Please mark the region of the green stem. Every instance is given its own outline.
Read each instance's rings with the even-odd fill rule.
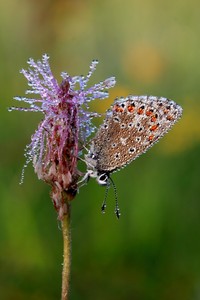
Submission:
[[[70,224],[70,205],[68,202],[68,206],[67,213],[64,217],[62,221],[63,242],[63,262],[62,281],[62,291],[61,300],[68,300],[69,298],[69,286],[70,270],[71,250],[71,243]]]

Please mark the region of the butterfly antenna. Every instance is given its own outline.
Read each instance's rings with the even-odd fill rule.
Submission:
[[[107,198],[108,194],[108,191],[110,187],[110,177],[108,181],[109,182],[107,182],[105,194],[104,200],[101,208],[102,213],[105,213],[106,205]]]
[[[114,190],[115,198],[115,213],[118,219],[119,219],[120,215],[121,215],[118,203],[118,198],[116,185],[115,184],[111,177],[109,179],[112,184]]]

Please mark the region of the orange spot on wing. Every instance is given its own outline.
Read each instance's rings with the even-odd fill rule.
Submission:
[[[170,115],[168,115],[167,118],[167,120],[171,121],[172,119],[173,121],[173,117]]]
[[[114,111],[119,112],[123,112],[125,110],[123,108],[118,105],[115,105],[113,109]]]
[[[150,135],[148,138],[149,141],[152,141],[154,137],[154,135]]]
[[[134,110],[135,109],[134,106],[130,105],[127,107],[127,108],[130,113],[132,113]]]
[[[159,125],[157,124],[156,124],[150,127],[150,129],[151,131],[155,131],[157,129]]]
[[[157,119],[157,115],[156,117],[155,115],[151,117],[151,122],[155,122]]]
[[[150,111],[146,111],[146,115],[149,116],[151,116],[153,112],[149,110]]]
[[[137,112],[139,115],[143,114],[144,110],[145,109],[139,108]]]

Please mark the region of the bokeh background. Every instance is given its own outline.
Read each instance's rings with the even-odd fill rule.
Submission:
[[[23,156],[24,149],[42,116],[33,113],[15,112],[8,112],[7,107],[20,104],[12,99],[16,95],[23,96],[28,84],[19,72],[20,68],[26,68],[28,58],[41,59],[43,53],[49,53],[52,70],[59,81],[61,71],[66,71],[73,75],[87,74],[90,61],[97,58],[100,62],[94,77],[94,83],[113,75],[117,77],[117,86],[110,91],[110,98],[92,105],[92,109],[104,113],[116,96],[125,96],[129,94],[147,94],[168,97],[183,106],[184,112],[183,117],[170,133],[148,152],[126,168],[116,173],[112,177],[117,187],[122,216],[118,221],[114,214],[114,193],[110,189],[106,215],[101,215],[100,208],[106,191],[93,180],[82,188],[72,205],[72,247],[71,300],[97,299],[174,300],[200,300],[200,180],[199,176],[200,158],[200,22],[199,14],[200,5],[198,0],[175,0],[171,1],[147,0],[81,0],[28,0],[1,0],[0,5],[0,145],[0,298],[6,300],[14,299],[47,300],[60,299],[62,252],[62,235],[57,217],[49,196],[49,187],[37,179],[30,165],[26,171],[24,185],[19,185],[21,170],[25,160]]]

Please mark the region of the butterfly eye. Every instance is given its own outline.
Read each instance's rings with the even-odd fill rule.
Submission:
[[[107,185],[108,183],[108,175],[105,173],[101,173],[103,174],[98,175],[97,180],[97,182],[101,185]]]

